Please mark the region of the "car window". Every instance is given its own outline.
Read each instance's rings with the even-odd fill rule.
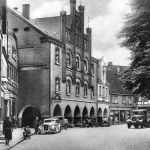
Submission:
[[[55,120],[44,120],[45,123],[55,123],[57,121]]]

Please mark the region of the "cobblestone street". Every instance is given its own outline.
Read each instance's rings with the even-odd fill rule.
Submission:
[[[108,127],[88,128],[76,128],[64,130],[62,130],[62,132],[58,134],[44,135],[35,135],[29,140],[24,141],[12,149],[15,150],[60,150],[58,149],[65,150],[142,150],[149,150],[150,148],[150,128],[138,129],[133,129],[135,128],[129,129],[125,126],[127,125],[113,125],[115,126]]]

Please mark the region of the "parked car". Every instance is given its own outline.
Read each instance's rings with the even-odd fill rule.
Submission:
[[[61,124],[61,127],[65,129],[67,129],[69,126],[68,119],[66,119],[62,116],[55,116],[54,118],[58,119],[60,124]]]
[[[39,134],[44,134],[48,133],[46,134],[53,133],[57,133],[61,132],[61,128],[62,128],[60,123],[59,120],[60,119],[54,118],[46,118],[48,119],[44,119],[43,123],[39,126]]]
[[[132,116],[128,119],[127,120],[127,126],[130,130],[131,126],[135,126],[133,127],[138,128],[140,125],[141,128],[146,127],[150,127],[150,125],[148,117],[148,111],[145,109],[135,109],[137,110],[133,110],[133,112]]]
[[[97,127],[97,123],[95,119],[84,119],[83,123],[82,124],[83,129],[85,127]]]

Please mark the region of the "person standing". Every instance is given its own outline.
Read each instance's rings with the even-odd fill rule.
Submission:
[[[3,123],[3,133],[5,137],[6,143],[6,145],[9,145],[9,141],[12,140],[12,128],[13,130],[12,126],[12,122],[11,122],[9,117],[6,117]]]
[[[37,116],[34,122],[34,124],[35,134],[39,133],[38,132],[39,122],[39,118]]]

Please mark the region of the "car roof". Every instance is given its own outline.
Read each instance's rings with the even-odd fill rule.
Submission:
[[[144,111],[148,111],[145,109],[139,109],[137,110],[133,110],[133,112],[139,112],[142,111],[140,112]]]
[[[43,119],[46,120],[59,120],[56,118],[45,118],[47,119]]]

